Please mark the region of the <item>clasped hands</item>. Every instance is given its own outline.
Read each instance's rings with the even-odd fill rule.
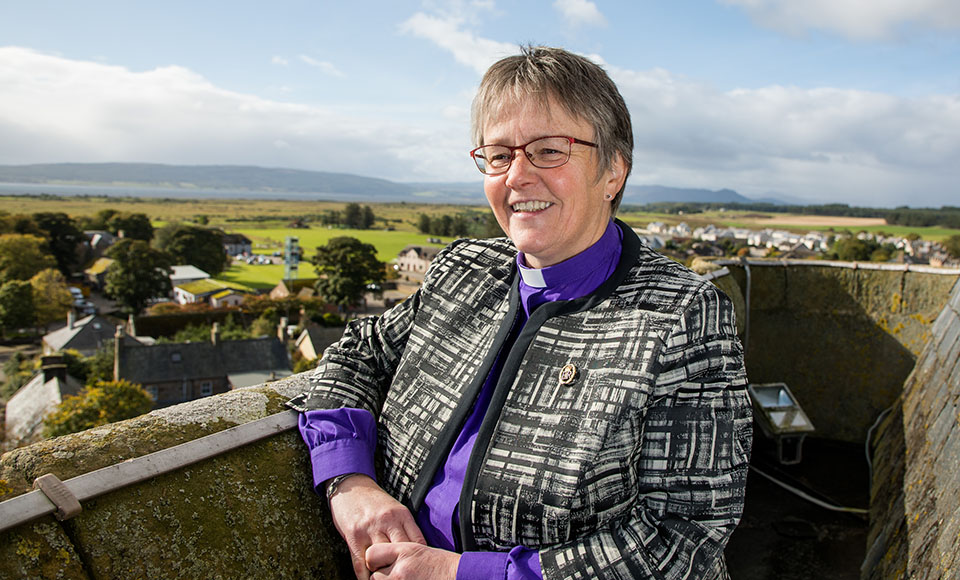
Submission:
[[[329,499],[330,508],[335,527],[347,543],[356,576],[360,580],[403,579],[414,580],[455,579],[460,554],[427,546],[423,535],[409,510],[379,487],[375,481],[366,475],[356,474],[343,480]]]

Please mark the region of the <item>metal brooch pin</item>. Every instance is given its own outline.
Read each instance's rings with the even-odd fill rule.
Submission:
[[[560,370],[559,377],[559,381],[560,385],[567,386],[571,385],[577,380],[578,374],[578,369],[574,364],[568,363]]]

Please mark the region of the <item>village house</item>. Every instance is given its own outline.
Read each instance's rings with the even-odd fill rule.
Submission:
[[[98,350],[114,338],[114,325],[107,319],[99,315],[92,315],[77,319],[74,312],[68,313],[66,326],[45,335],[42,340],[42,354],[50,354],[66,350],[75,350],[85,356],[92,356]],[[123,339],[131,346],[142,344],[137,339],[126,334]]]
[[[225,253],[230,256],[235,256],[243,254],[252,254],[252,241],[243,234],[229,233],[224,234],[222,239]]]
[[[210,278],[210,275],[204,271],[192,265],[175,265],[171,267],[171,273],[170,278],[172,287],[187,283]]]
[[[298,337],[295,343],[295,347],[306,360],[311,360],[319,358],[327,347],[339,340],[342,336],[344,331],[344,327],[323,327],[311,325],[304,329]]]
[[[124,379],[141,385],[154,398],[156,408],[226,392],[232,389],[256,385],[291,375],[292,368],[289,356],[283,343],[274,336],[232,341],[221,341],[218,324],[214,324],[211,331],[211,342],[163,343],[147,346],[128,347],[124,341],[116,340],[114,375],[115,380]],[[117,328],[117,336],[123,336],[122,326]]]
[[[101,230],[89,230],[83,232],[86,239],[84,243],[87,251],[87,255],[89,259],[97,259],[103,257],[104,253],[116,242],[118,238],[109,232]]]
[[[228,282],[209,278],[178,285],[173,287],[174,299],[178,304],[208,303],[215,308],[230,306],[236,306],[242,303],[247,296],[258,294],[256,290],[238,283]]]
[[[409,272],[425,272],[441,248],[431,246],[409,245],[399,252],[395,261],[398,270]]]
[[[4,447],[11,448],[32,442],[40,437],[44,417],[51,412],[68,396],[78,394],[83,387],[79,380],[67,374],[63,355],[49,355],[41,357],[41,371],[17,391],[6,403],[6,409]]]
[[[316,292],[314,286],[319,278],[304,278],[300,279],[285,279],[280,281],[269,293],[270,298],[276,300],[293,296],[297,296],[303,298],[311,298],[316,296]]]

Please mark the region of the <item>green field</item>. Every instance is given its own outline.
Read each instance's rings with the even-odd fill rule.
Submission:
[[[327,228],[320,226],[314,226],[308,229],[284,228],[279,227],[265,228],[241,227],[226,227],[225,231],[246,235],[253,243],[254,254],[271,254],[275,251],[283,251],[287,236],[297,237],[306,257],[314,255],[317,247],[325,245],[331,238],[345,236],[353,237],[377,247],[378,257],[381,261],[388,261],[396,257],[403,248],[409,245],[438,245],[436,244],[427,244],[428,235],[404,231],[366,230]],[[445,238],[444,242],[451,242],[453,238]]]
[[[395,258],[402,249],[409,245],[438,245],[426,243],[428,236],[409,232],[374,230],[334,229],[317,227],[308,229],[282,228],[231,228],[227,231],[244,234],[253,242],[255,254],[263,254],[270,255],[277,251],[282,253],[287,236],[297,237],[307,260],[316,254],[316,248],[326,244],[329,239],[341,236],[354,237],[377,248],[378,259],[387,262]],[[284,266],[236,263],[227,270],[217,276],[217,278],[240,283],[259,289],[273,288],[284,276]],[[300,264],[298,270],[298,278],[310,278],[315,277],[314,267],[308,260]],[[453,238],[444,238],[444,242],[451,242]]]
[[[282,250],[287,236],[297,237],[307,259],[315,255],[317,247],[338,236],[351,236],[376,246],[378,258],[385,262],[393,259],[407,244],[427,245],[427,236],[418,232],[415,225],[421,212],[433,216],[470,211],[488,212],[489,208],[478,206],[402,203],[360,203],[371,206],[377,218],[375,230],[331,229],[318,225],[316,218],[329,211],[342,211],[348,202],[316,201],[295,201],[279,199],[244,200],[222,199],[168,199],[64,196],[0,196],[0,208],[8,214],[30,214],[40,212],[62,212],[74,217],[91,216],[106,208],[124,212],[147,214],[157,228],[170,223],[205,221],[228,232],[245,234],[254,244],[254,253],[271,254]],[[926,240],[942,241],[960,231],[936,227],[912,227],[867,223],[823,225],[823,216],[805,216],[747,211],[714,211],[684,215],[631,211],[623,211],[618,217],[633,227],[642,228],[655,221],[676,224],[682,221],[694,228],[709,224],[757,229],[773,228],[797,231],[864,231],[904,236],[913,232]],[[272,288],[284,275],[283,265],[257,265],[237,264],[217,277],[262,289]],[[312,264],[307,261],[299,265],[299,278],[315,277]],[[287,227],[296,218],[307,219],[311,227],[307,229]]]

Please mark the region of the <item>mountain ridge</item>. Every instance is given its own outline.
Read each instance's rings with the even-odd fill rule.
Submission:
[[[482,182],[398,182],[352,174],[244,165],[177,165],[153,163],[49,163],[51,164],[0,165],[0,183],[15,184],[28,184],[109,186],[119,184],[135,187],[160,187],[184,190],[215,190],[273,194],[291,193],[316,195],[319,200],[324,196],[377,202],[400,201],[439,201],[455,203],[485,203]],[[627,185],[623,203],[641,205],[647,203],[670,202],[754,203],[758,201],[744,196],[730,189],[715,190],[671,187],[659,185]],[[765,198],[766,202],[783,203]]]

